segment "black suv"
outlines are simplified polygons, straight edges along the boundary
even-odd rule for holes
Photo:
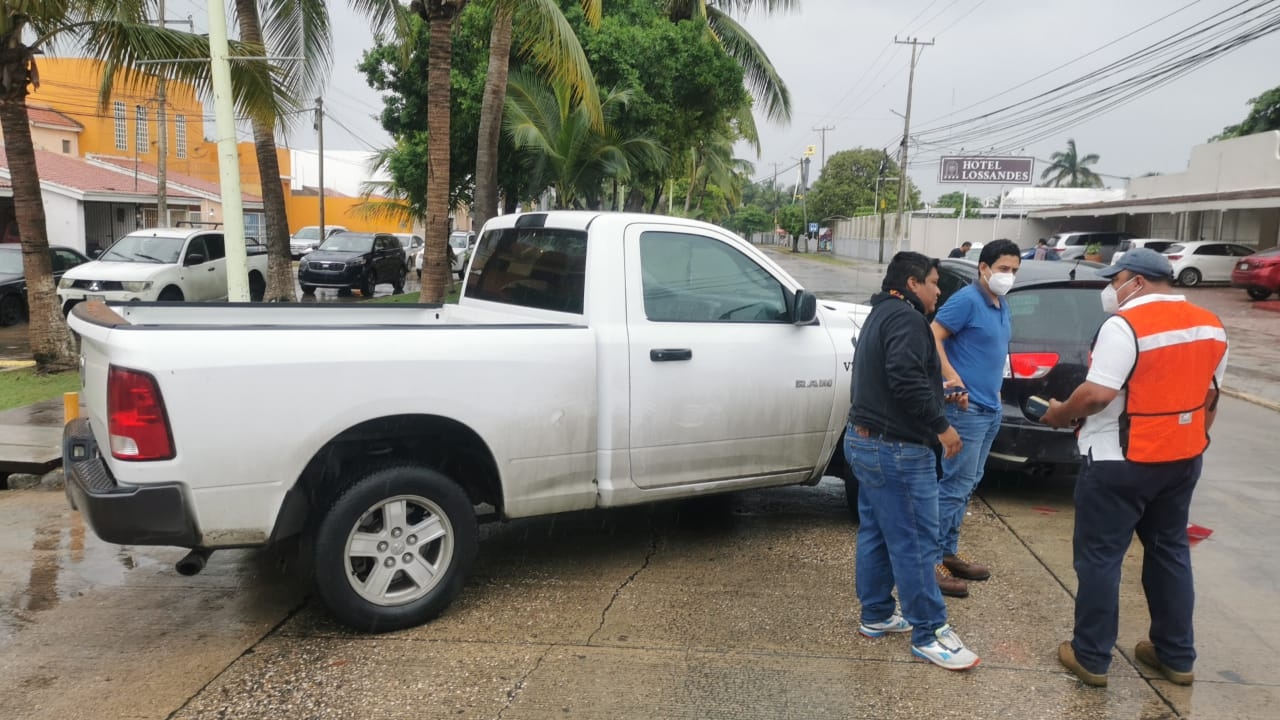
[[[1099,265],[1075,261],[1022,261],[1014,286],[1005,299],[1011,310],[1012,337],[1006,359],[1002,391],[1002,426],[993,444],[986,466],[993,468],[1027,470],[1077,464],[1079,459],[1074,431],[1056,430],[1031,420],[1025,411],[1030,396],[1065,400],[1087,377],[1090,347],[1095,334],[1107,316],[1102,309],[1100,294],[1108,281],[1098,276]],[[963,259],[941,260],[939,284],[942,290],[939,307],[953,294],[978,278],[977,263]]]
[[[303,293],[311,294],[318,288],[337,288],[343,291],[359,289],[364,296],[372,298],[376,285],[389,282],[397,294],[403,292],[407,271],[404,251],[399,241],[394,235],[386,233],[364,233],[342,232],[329,237],[315,250],[305,256],[299,263],[298,281]]]

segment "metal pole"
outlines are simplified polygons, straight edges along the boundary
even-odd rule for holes
[[[324,169],[325,162],[323,134],[323,121],[324,117],[322,97],[316,97],[315,102],[316,107],[315,114],[315,127],[317,131],[318,149],[318,179],[319,183],[318,194],[319,236],[319,242],[323,243],[326,238],[325,223],[325,192]]]
[[[900,166],[898,196],[898,204],[895,227],[895,252],[902,249],[905,232],[903,213],[909,194],[907,188],[907,177],[908,147],[914,77],[918,56],[918,51],[921,46],[932,46],[934,42],[923,43],[914,38],[908,41],[899,41],[895,38],[895,44],[910,44],[912,48],[906,109],[904,117],[904,129],[900,147]]]
[[[168,131],[166,105],[166,81],[163,75],[159,75],[157,86],[157,126],[158,130],[157,149],[157,226],[162,227],[168,227],[167,192],[167,158],[168,146],[167,139]],[[165,13],[165,0],[158,0],[158,13],[159,25],[162,30],[166,28]]]
[[[960,238],[961,222],[967,213],[967,186],[963,186],[962,208],[960,209],[956,224],[955,243],[954,247],[960,247]]]
[[[998,211],[994,224],[993,222],[992,241],[996,240],[998,229],[998,224],[1002,219],[1003,207],[1005,196],[1003,186],[1000,186],[1000,202],[998,207]]]
[[[245,303],[249,299],[243,211],[230,69],[226,11],[223,0],[215,0],[208,4],[210,53],[221,193],[223,210],[223,229],[226,259],[228,301]]]

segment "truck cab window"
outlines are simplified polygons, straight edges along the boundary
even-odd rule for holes
[[[785,289],[776,279],[744,254],[724,243],[703,236],[666,232],[646,232],[639,237],[645,313],[648,319],[657,322],[724,322],[781,323],[789,321]]]
[[[587,236],[585,232],[559,229],[529,228],[509,228],[486,233],[477,246],[466,288],[467,296],[476,299],[562,312],[582,314],[584,301]]]

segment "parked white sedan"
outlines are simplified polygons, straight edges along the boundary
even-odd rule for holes
[[[1231,272],[1241,257],[1252,255],[1256,250],[1242,245],[1209,241],[1180,242],[1170,246],[1164,252],[1172,264],[1175,280],[1181,285],[1193,287],[1203,282],[1230,282]]]

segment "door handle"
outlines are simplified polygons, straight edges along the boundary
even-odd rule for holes
[[[685,361],[691,360],[693,354],[691,349],[683,348],[675,349],[650,349],[650,359],[654,362]]]
[[[207,270],[207,272],[214,272],[215,270],[215,268],[213,267],[209,267]]]

